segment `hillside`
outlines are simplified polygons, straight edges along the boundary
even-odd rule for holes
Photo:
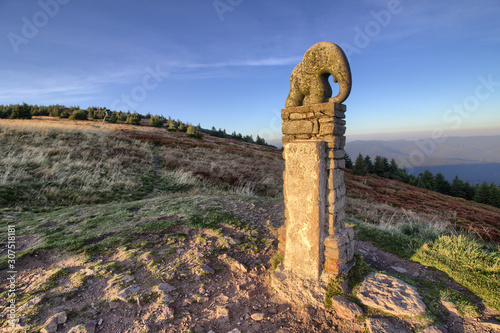
[[[18,313],[22,319],[16,324],[19,331],[38,331],[52,315],[64,311],[67,317],[58,332],[66,332],[78,325],[96,328],[98,332],[226,332],[237,328],[242,332],[320,332],[327,330],[346,332],[365,332],[365,320],[348,322],[341,319],[331,310],[309,310],[282,303],[268,288],[269,273],[276,263],[277,230],[283,223],[282,173],[284,165],[280,149],[204,135],[202,140],[186,137],[185,133],[167,131],[161,128],[96,122],[36,117],[31,120],[0,120],[0,226],[6,231],[9,224],[15,226]],[[394,181],[372,176],[360,177],[347,172],[348,208],[347,222],[356,228],[357,250],[368,270],[386,271],[418,287],[429,310],[425,316],[416,320],[394,317],[388,319],[403,331],[420,330],[432,324],[463,332],[492,332],[490,321],[500,314],[500,269],[498,247],[454,232],[452,228],[480,236],[487,241],[499,242],[500,209],[439,194]],[[2,240],[2,275],[7,265],[6,239]],[[9,332],[5,305],[2,304],[3,331]],[[451,314],[440,302],[446,301],[456,307],[458,315]],[[6,297],[9,292],[8,284],[2,279],[0,295]],[[440,250],[443,244],[459,249],[449,252]],[[381,315],[365,308],[367,318]],[[464,249],[464,245],[473,250],[473,256]],[[348,297],[355,298],[355,290]]]
[[[378,155],[389,159],[395,159],[400,166],[408,169],[409,173],[416,175],[428,168],[434,173],[442,172],[450,182],[457,174],[463,181],[468,181],[472,184],[479,184],[484,181],[500,184],[500,148],[498,144],[500,136],[477,136],[475,137],[449,137],[436,140],[429,139],[411,140],[391,140],[383,141],[379,140],[351,141],[346,144],[346,150],[353,159],[360,153],[364,156],[368,155],[373,158]],[[419,165],[412,165],[409,161],[410,155],[418,153],[417,158]],[[422,160],[419,156],[426,156]]]

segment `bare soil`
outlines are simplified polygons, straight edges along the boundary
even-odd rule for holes
[[[220,333],[238,329],[243,332],[367,332],[365,318],[353,321],[347,321],[337,318],[333,310],[305,308],[283,302],[273,292],[269,286],[269,276],[272,269],[270,260],[276,249],[276,230],[283,222],[283,204],[234,200],[207,203],[230,211],[243,221],[256,227],[253,232],[223,225],[222,233],[206,229],[192,229],[180,226],[160,232],[138,235],[142,242],[140,247],[120,247],[108,254],[87,258],[58,251],[39,251],[18,261],[17,292],[21,299],[32,294],[31,306],[25,305],[18,308],[19,323],[17,331],[36,332],[54,314],[65,311],[68,317],[67,322],[59,326],[58,332],[66,332],[80,324],[95,327],[95,332],[188,332],[205,333],[211,330]],[[495,311],[485,308],[480,299],[470,295],[466,289],[446,278],[443,273],[400,258],[377,248],[370,243],[357,241],[356,249],[375,270],[403,275],[424,277],[430,281],[446,281],[447,286],[471,297],[481,311],[481,316],[461,318],[453,312],[442,318],[442,329],[448,332],[494,332],[494,329],[480,323],[499,315]],[[48,290],[37,292],[49,279],[56,268],[65,271]],[[402,318],[390,317],[389,320],[399,327],[415,329],[419,324]],[[139,291],[130,295],[124,300],[119,299],[119,292],[130,286],[139,286]],[[160,283],[167,283],[175,289],[167,293],[157,289]],[[1,293],[7,290],[6,278],[2,277]],[[5,321],[1,332],[13,332]],[[6,320],[5,302],[2,306],[2,320]]]

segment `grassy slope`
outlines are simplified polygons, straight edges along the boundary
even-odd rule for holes
[[[135,235],[162,230],[176,224],[187,224],[193,226],[213,226],[222,221],[238,223],[230,214],[217,208],[204,205],[214,198],[253,194],[279,200],[282,191],[281,178],[283,165],[281,150],[206,136],[203,141],[187,138],[181,133],[169,133],[163,129],[118,125],[108,125],[102,130],[99,123],[46,119],[35,121],[1,121],[0,126],[0,165],[1,222],[1,227],[16,221],[19,240],[29,240],[32,247],[27,249],[26,254],[38,248],[62,248],[92,254],[129,242]],[[452,253],[445,249],[446,237],[458,238],[447,234],[422,237],[423,233],[408,227],[412,223],[444,221],[460,229],[472,232],[488,240],[499,241],[500,209],[458,199],[377,177],[358,177],[346,172],[350,212],[359,219],[379,223],[405,220],[397,232],[359,224],[360,236],[366,235],[388,250],[443,270],[498,308],[500,304],[495,296],[500,288],[494,281],[500,281],[500,264],[490,258],[498,256],[498,249],[485,247],[478,242],[474,245],[479,255],[470,257],[475,263],[463,262],[464,256],[471,254],[458,247]],[[455,268],[458,264],[479,272],[477,276]],[[474,279],[481,279],[481,287],[474,289]],[[256,197],[247,200],[261,200]]]

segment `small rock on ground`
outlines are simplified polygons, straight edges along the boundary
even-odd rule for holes
[[[54,315],[47,320],[40,332],[43,333],[54,333],[58,330],[58,325],[61,324],[65,323],[67,319],[67,315],[66,312],[61,312]]]
[[[257,321],[262,321],[264,318],[264,313],[255,313],[251,315],[252,320]]]
[[[408,330],[402,330],[401,328],[397,327],[390,322],[389,320],[381,318],[368,318],[367,320],[368,328],[370,332],[371,333],[398,333],[411,332]]]
[[[139,292],[140,288],[138,285],[133,285],[123,289],[116,294],[116,298],[117,298],[125,302],[128,302],[128,296],[132,295],[131,294]]]
[[[384,274],[371,272],[360,285],[357,295],[361,302],[367,306],[377,309],[385,311],[397,316],[401,315],[412,316],[416,316],[425,312],[426,308],[416,288],[394,277]]]
[[[439,327],[435,325],[427,327],[425,330],[424,330],[420,333],[443,333],[443,331],[442,330],[438,328]]]
[[[171,285],[168,283],[160,283],[158,286],[158,290],[168,293],[176,289],[176,288]]]
[[[332,299],[332,305],[338,317],[342,319],[352,320],[362,315],[363,313],[362,309],[356,304],[350,301],[343,297],[336,297]]]

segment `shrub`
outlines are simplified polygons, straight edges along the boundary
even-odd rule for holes
[[[126,124],[135,125],[140,125],[140,118],[138,114],[134,113],[135,114],[128,115],[125,122]]]
[[[74,120],[86,120],[88,119],[88,115],[86,110],[76,110],[78,111],[74,111],[69,118],[69,119]]]
[[[202,139],[203,135],[202,134],[197,128],[192,125],[190,125],[187,127],[186,134],[188,137],[198,138],[196,139]]]

